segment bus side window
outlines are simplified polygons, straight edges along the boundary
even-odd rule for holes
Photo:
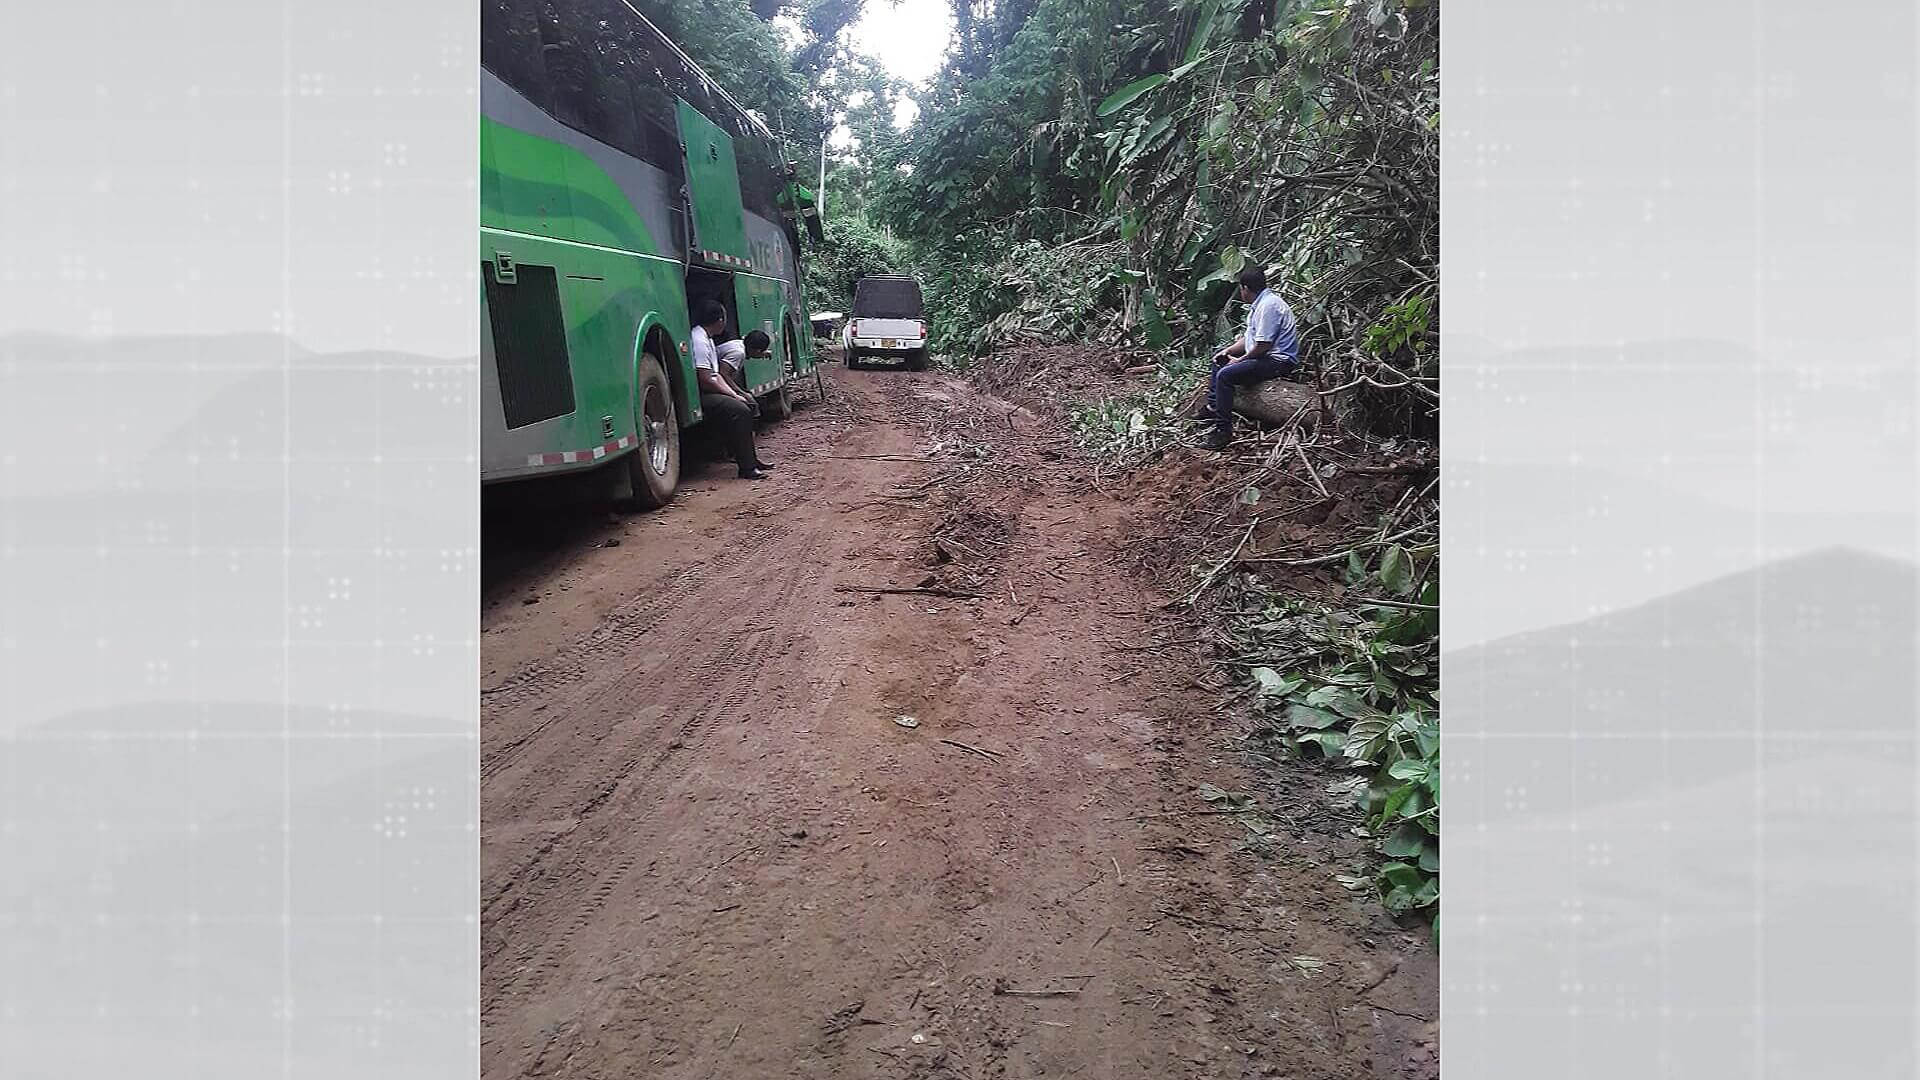
[[[552,114],[558,119],[600,141],[630,153],[636,152],[640,141],[629,83],[620,69],[620,52],[614,28],[624,21],[624,10],[605,0],[572,0],[564,4],[547,2],[540,27],[547,72],[553,95]]]
[[[739,174],[745,208],[771,222],[780,222],[783,216],[777,201],[785,162],[780,160],[778,146],[761,136],[750,132],[735,144],[739,156]]]
[[[538,6],[535,0],[485,0],[481,10],[481,57],[483,66],[514,90],[542,109],[550,108],[551,96],[542,55]]]

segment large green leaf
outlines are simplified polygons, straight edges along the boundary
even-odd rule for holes
[[[1209,294],[1216,288],[1224,289],[1231,285],[1245,263],[1245,255],[1236,246],[1229,246],[1222,251],[1220,267],[1195,281],[1193,287],[1198,306],[1211,306]]]
[[[1381,879],[1383,895],[1381,903],[1391,911],[1402,912],[1429,906],[1438,899],[1438,878],[1406,863],[1391,863],[1382,871]]]
[[[1271,667],[1259,667],[1250,672],[1262,697],[1285,696],[1292,693],[1299,688],[1303,680],[1285,677]]]
[[[1360,719],[1372,715],[1373,711],[1349,688],[1331,685],[1321,687],[1306,695],[1304,703],[1315,708],[1330,709],[1350,719]]]
[[[1192,64],[1202,55],[1212,34],[1219,12],[1219,0],[1207,0],[1196,21],[1193,33],[1183,58],[1183,64]]]
[[[1178,80],[1201,64],[1199,60],[1195,60],[1184,64],[1174,69],[1168,73],[1168,77],[1169,81]]]
[[[1296,744],[1307,758],[1331,758],[1339,755],[1342,749],[1345,737],[1340,733],[1333,731],[1317,731],[1298,737]]]
[[[1324,730],[1341,722],[1342,718],[1336,713],[1323,709],[1301,704],[1294,704],[1287,709],[1286,718],[1289,725],[1297,729],[1316,730]]]
[[[1126,167],[1162,148],[1171,139],[1173,118],[1169,116],[1163,116],[1143,129],[1136,139],[1129,141],[1121,156],[1120,165]]]
[[[1428,841],[1427,833],[1416,824],[1403,821],[1383,842],[1381,850],[1390,857],[1396,859],[1414,859],[1420,857]]]
[[[1411,561],[1405,549],[1398,545],[1390,545],[1382,556],[1379,574],[1382,583],[1389,592],[1397,596],[1403,596],[1412,591]]]
[[[1099,104],[1096,115],[1103,118],[1114,115],[1148,92],[1165,83],[1169,77],[1165,74],[1155,74],[1135,81],[1116,91]]]
[[[1431,769],[1429,763],[1423,760],[1403,759],[1392,764],[1388,769],[1388,774],[1395,779],[1414,781],[1423,781],[1429,778]]]
[[[1418,786],[1411,783],[1403,783],[1388,792],[1378,812],[1378,816],[1383,820],[1392,820],[1397,815],[1403,816],[1419,812],[1420,795]]]
[[[1143,289],[1141,300],[1141,319],[1146,331],[1146,344],[1151,349],[1157,350],[1165,348],[1172,341],[1173,333],[1150,290]]]
[[[1228,98],[1209,120],[1207,130],[1209,137],[1217,140],[1225,138],[1232,129],[1237,110],[1232,100]]]

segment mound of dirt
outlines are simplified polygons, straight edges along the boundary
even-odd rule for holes
[[[1188,439],[1102,489],[1129,502],[1139,536],[1129,548],[1133,569],[1172,589],[1188,568],[1234,558],[1237,569],[1255,573],[1268,582],[1302,594],[1336,601],[1347,592],[1342,572],[1350,549],[1371,555],[1402,530],[1417,530],[1407,543],[1430,537],[1423,527],[1437,526],[1438,458],[1433,442],[1414,438],[1383,439],[1351,430],[1283,425],[1242,433],[1241,441],[1226,453],[1207,452]],[[983,361],[967,374],[973,384],[993,395],[1056,418],[1103,397],[1119,396],[1141,387],[1140,377],[1127,374],[1143,365],[1144,358],[1114,349],[1085,345],[1010,348]]]
[[[968,380],[987,393],[1056,420],[1064,418],[1072,410],[1097,399],[1119,395],[1143,383],[1141,368],[1151,366],[1151,358],[1124,349],[1090,344],[1067,344],[1046,346],[1024,346],[999,351],[976,363],[967,373]]]

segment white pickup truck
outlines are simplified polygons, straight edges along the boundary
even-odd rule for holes
[[[898,360],[909,370],[922,370],[926,367],[928,330],[920,288],[914,278],[903,276],[875,276],[862,279],[857,283],[853,308],[842,335],[846,365],[855,369],[864,367],[870,359]]]

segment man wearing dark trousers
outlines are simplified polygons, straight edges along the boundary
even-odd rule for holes
[[[1238,340],[1212,355],[1208,407],[1201,417],[1213,420],[1214,429],[1201,445],[1219,451],[1230,444],[1233,437],[1233,396],[1236,388],[1290,375],[1297,369],[1299,355],[1296,320],[1289,306],[1274,292],[1267,288],[1265,270],[1251,265],[1239,274],[1238,299],[1250,306],[1246,329]]]
[[[721,371],[715,338],[724,332],[726,312],[721,302],[709,299],[696,307],[690,349],[696,370],[701,408],[706,419],[721,428],[741,477],[745,479],[765,478],[770,466],[758,459],[754,436],[754,420],[759,411],[758,403],[728,382]]]

